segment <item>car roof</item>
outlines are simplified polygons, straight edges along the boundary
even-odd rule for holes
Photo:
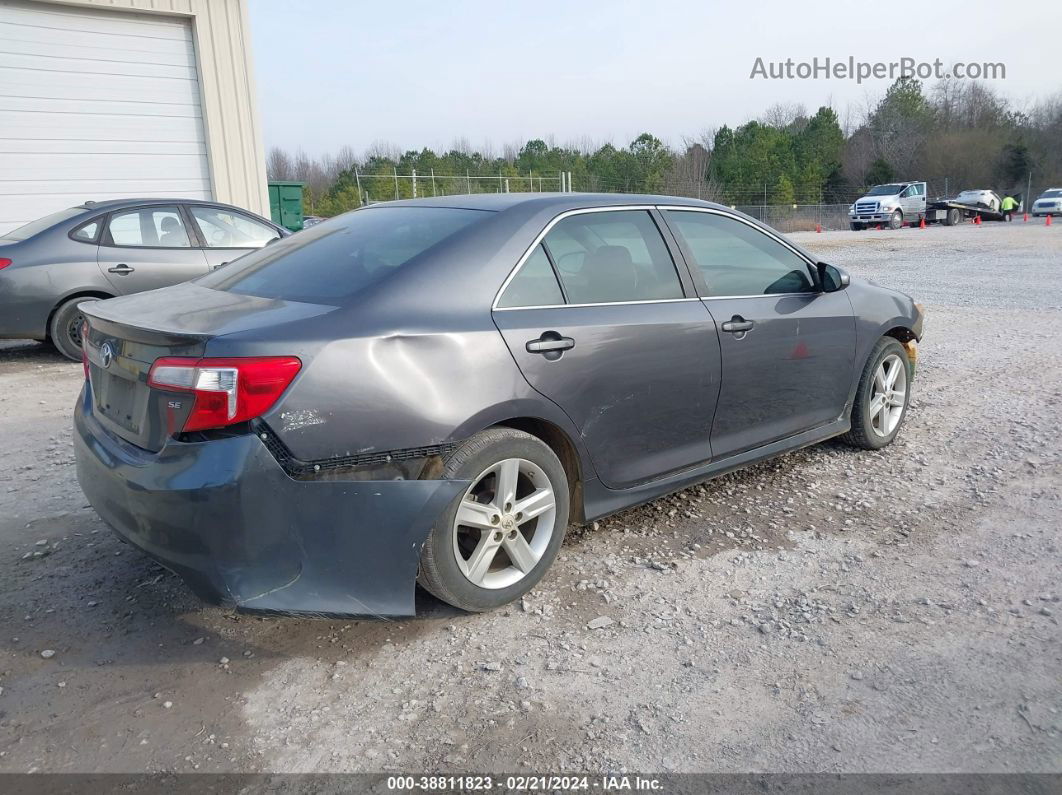
[[[721,205],[706,201],[683,197],[647,194],[597,193],[482,193],[393,201],[370,205],[366,208],[410,206],[484,210],[499,212],[519,207],[536,210],[553,208],[559,211],[621,205],[678,205],[730,209]]]
[[[235,210],[257,214],[244,208],[218,201],[178,197],[135,197],[133,198],[109,199],[96,201],[88,200],[76,206],[91,211],[110,210],[132,205],[180,203],[226,207]]]

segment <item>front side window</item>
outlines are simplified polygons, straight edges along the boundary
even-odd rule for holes
[[[215,289],[268,298],[337,305],[369,286],[399,271],[407,264],[467,227],[492,215],[491,211],[429,207],[382,207],[357,210],[325,224],[320,224],[241,257],[233,263],[198,280],[198,284]]]
[[[499,308],[509,308],[543,306],[556,306],[565,302],[555,273],[541,243],[534,250],[507,286],[498,303]]]
[[[718,214],[692,211],[665,211],[666,220],[684,242],[703,278],[707,288],[707,296],[748,296],[805,292],[815,290],[805,259],[756,228],[737,219]]]
[[[194,205],[188,205],[191,213],[198,225],[207,248],[259,248],[279,236],[275,230],[267,225],[252,219],[241,213],[226,208]]]
[[[187,248],[191,246],[188,234],[177,206],[155,206],[114,213],[108,223],[108,229],[113,245],[121,247],[142,247]]]
[[[544,239],[544,244],[557,267],[557,271],[570,303],[585,304],[682,298],[683,293],[676,269],[665,243],[650,214],[645,210],[583,212],[563,219],[553,227]]]

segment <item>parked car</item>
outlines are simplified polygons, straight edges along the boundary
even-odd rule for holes
[[[850,206],[849,213],[851,230],[861,230],[870,225],[886,224],[893,229],[900,229],[905,222],[915,223],[926,213],[926,182],[898,182],[873,186],[865,195]]]
[[[1062,215],[1062,188],[1052,188],[1047,190],[1037,198],[1033,205],[1032,210],[1034,217],[1047,216]]]
[[[49,340],[66,356],[79,361],[82,318],[78,305],[88,299],[101,299],[155,289],[192,279],[290,233],[258,215],[225,204],[183,199],[127,199],[85,203],[53,214],[0,236],[0,338]]]
[[[907,295],[850,277],[745,215],[708,202],[660,196],[487,194],[378,204],[331,219],[195,281],[155,292],[84,305],[86,381],[74,412],[78,481],[93,507],[116,532],[179,574],[205,599],[252,610],[333,614],[409,615],[414,611],[414,582],[458,608],[477,612],[509,603],[535,586],[556,556],[569,521],[585,522],[787,451],[839,436],[858,448],[879,449],[894,441],[907,411],[923,312]]]
[[[952,200],[957,203],[979,206],[998,213],[1002,205],[1002,199],[994,191],[986,189],[970,189],[962,191]]]

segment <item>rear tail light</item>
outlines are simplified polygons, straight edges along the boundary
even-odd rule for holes
[[[166,357],[155,360],[147,379],[150,386],[167,391],[188,392],[194,394],[194,404],[182,427],[174,430],[186,432],[218,428],[240,423],[261,416],[273,406],[301,369],[301,361],[294,357],[207,358],[200,359]]]
[[[90,371],[87,350],[89,331],[89,327],[87,321],[83,321],[81,328],[81,347],[83,368],[86,381],[88,381],[90,376]]]
[[[7,258],[0,257],[0,270],[12,264],[12,260]]]

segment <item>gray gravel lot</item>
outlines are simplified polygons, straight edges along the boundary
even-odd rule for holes
[[[74,480],[69,413],[82,381],[81,368],[36,344],[7,343],[0,357],[0,771],[620,771],[1062,771],[1060,484],[1062,480],[1062,227],[1018,224],[794,236],[824,259],[912,295],[927,305],[926,331],[909,417],[896,445],[872,454],[825,443],[676,494],[586,528],[573,528],[552,574],[520,605],[488,615],[464,616],[423,595],[419,619],[393,622],[250,617],[200,605],[176,578],[114,539],[86,504]]]

